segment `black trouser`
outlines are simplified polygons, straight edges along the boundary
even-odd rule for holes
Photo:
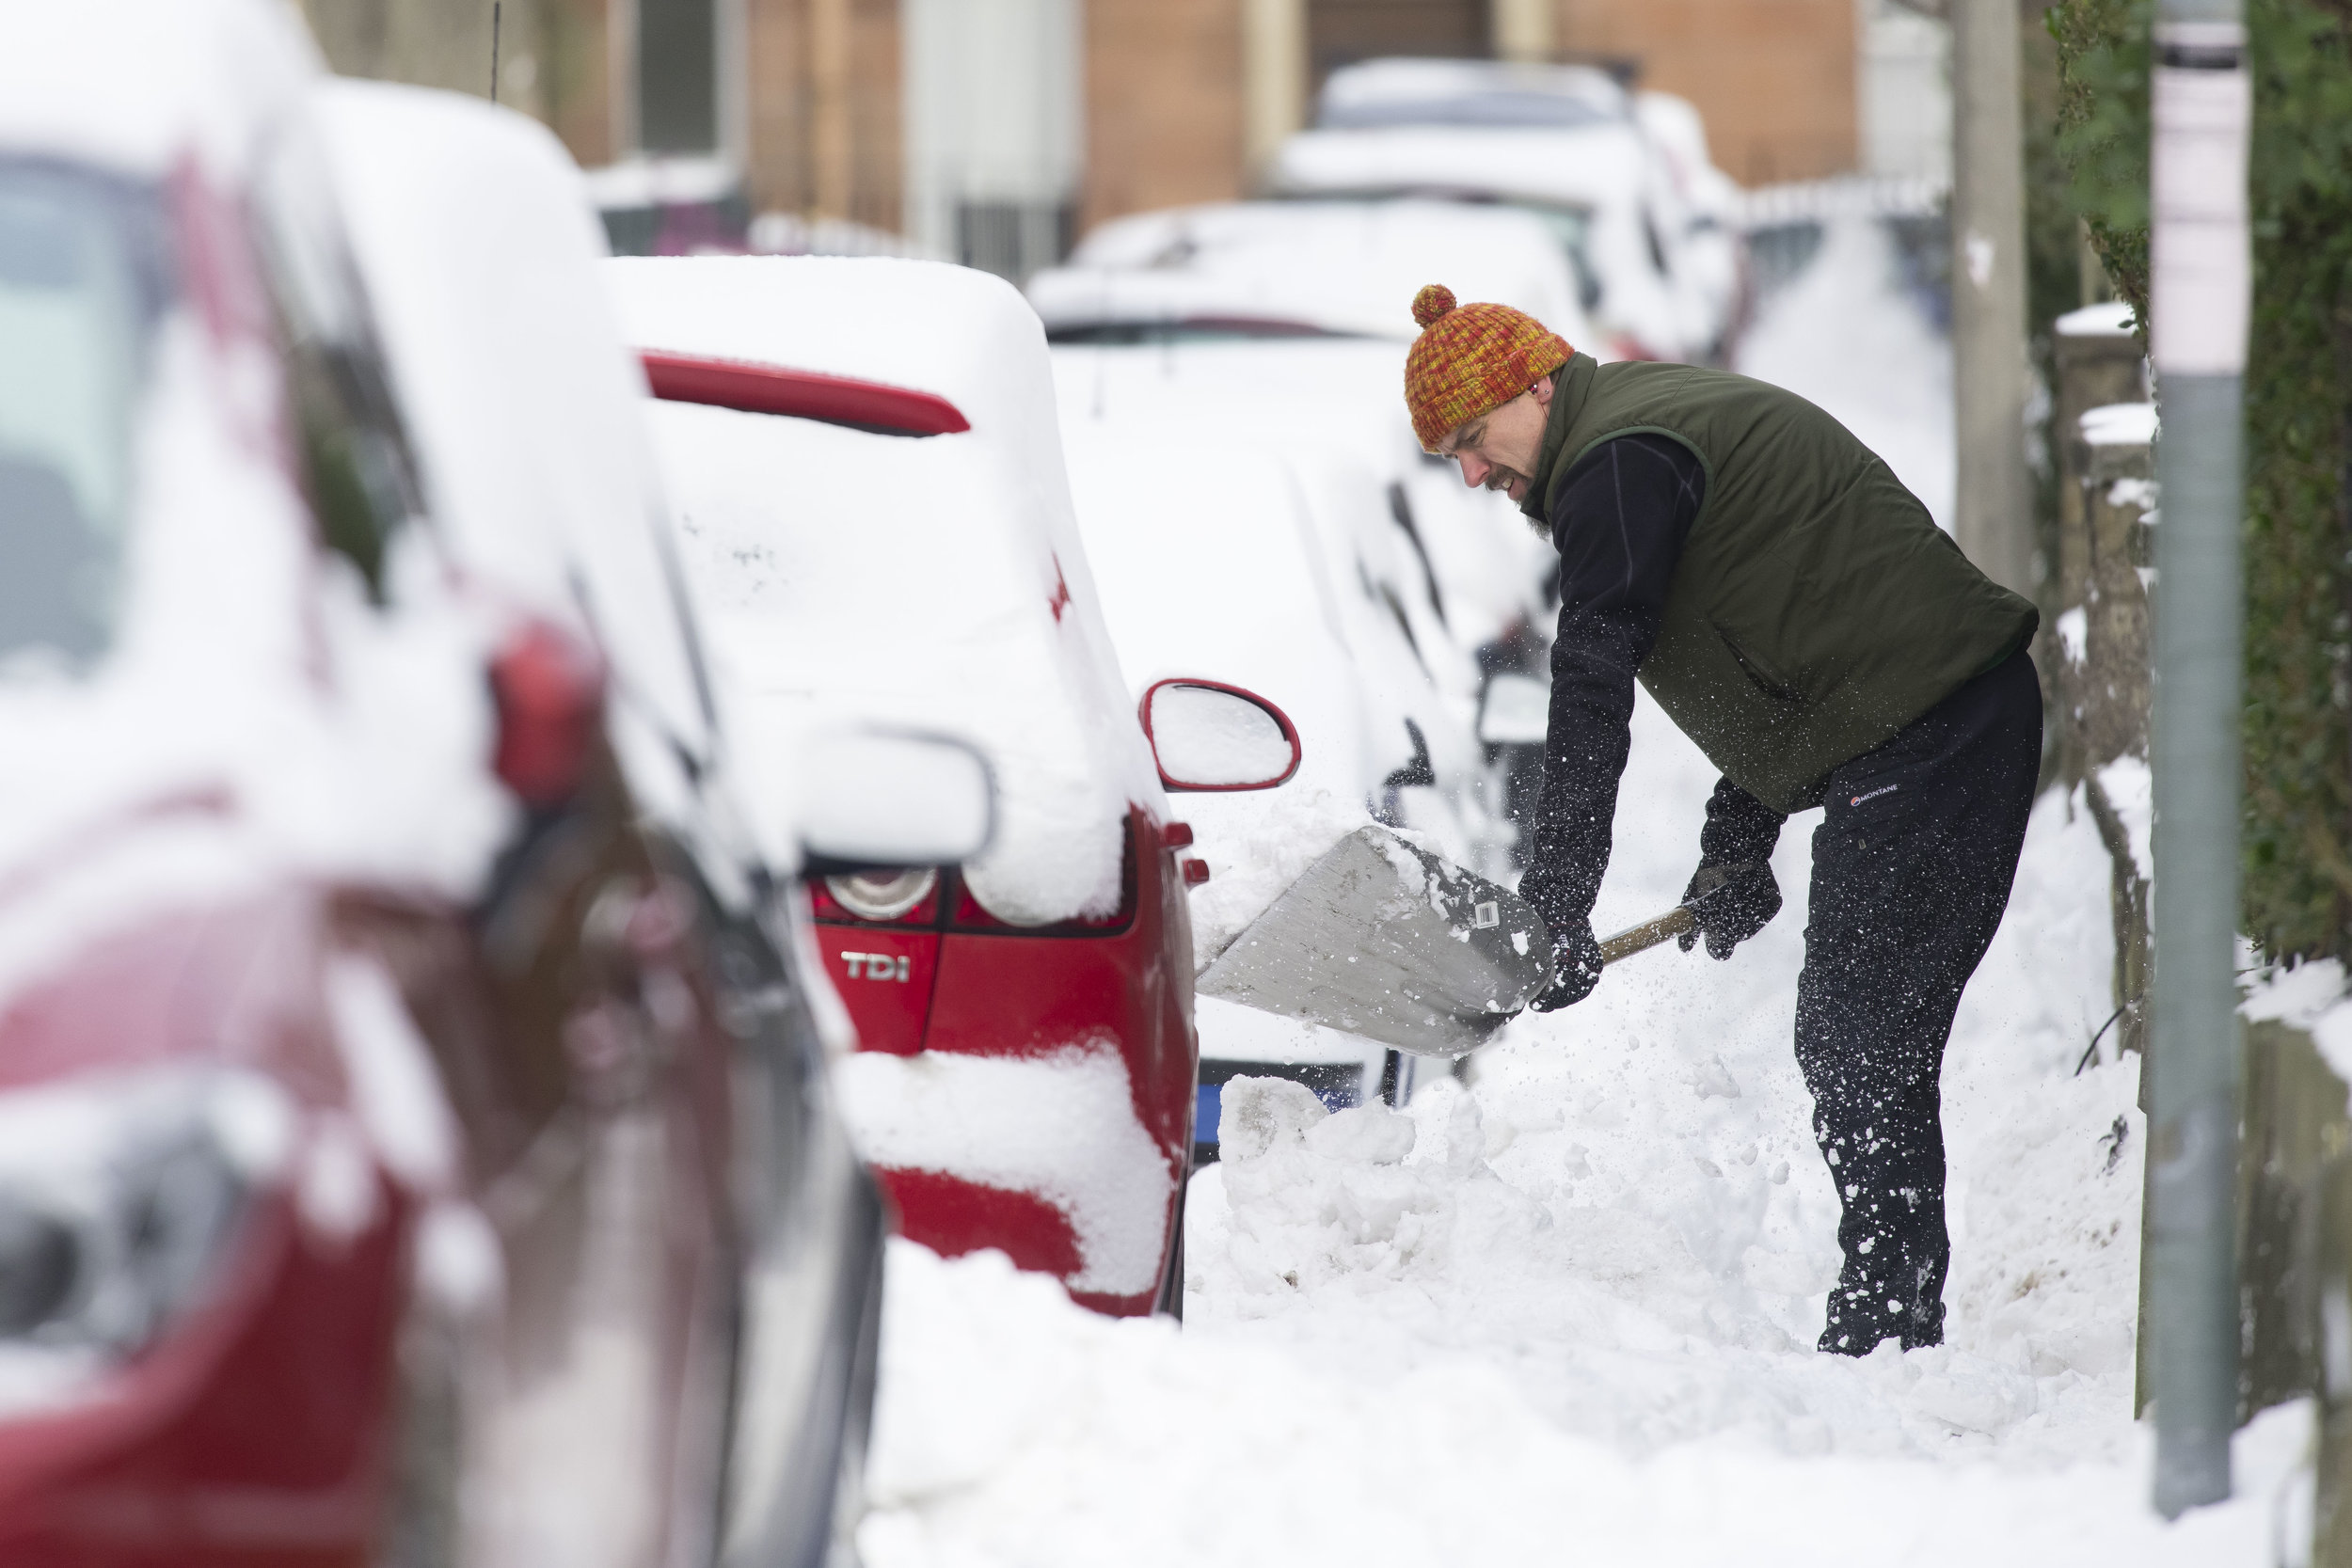
[[[1881,747],[1833,770],[1824,786],[1825,817],[1815,832],[1805,962],[1798,984],[1795,1054],[1816,1102],[1815,1132],[1844,1204],[1838,1234],[1846,1260],[1819,1348],[1860,1355],[1894,1336],[1908,1349],[1941,1342],[1949,1243],[1945,1219],[1946,1166],[1940,1117],[1941,1062],[1962,991],[1997,928],[2011,888],[2041,762],[2042,707],[2035,668],[2024,651],[1963,686]]]

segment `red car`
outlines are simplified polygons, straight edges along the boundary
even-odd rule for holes
[[[1185,887],[1206,876],[1166,800],[1169,787],[1267,788],[1296,768],[1295,731],[1263,698],[1198,683],[1170,683],[1157,767],[1105,634],[1067,497],[1041,328],[1016,293],[986,274],[927,263],[765,258],[622,260],[612,267],[628,330],[645,356],[679,538],[733,732],[753,748],[840,715],[966,736],[995,764],[1000,815],[989,854],[958,865],[828,878],[812,894],[822,955],[857,1025],[862,1048],[836,1073],[853,1134],[898,1206],[905,1234],[948,1255],[991,1246],[1065,1281],[1076,1300],[1112,1314],[1182,1309],[1180,1193],[1188,1164],[1197,1069]]]
[[[10,14],[0,81],[0,365],[34,396],[0,400],[0,1561],[111,1568],[554,1562],[640,1568],[716,1559],[822,1561],[872,1296],[876,1212],[789,1037],[794,981],[744,896],[761,868],[711,791],[723,752],[666,567],[631,366],[601,309],[589,218],[544,133],[501,116],[436,175],[538,237],[531,295],[442,362],[379,309],[410,268],[356,265],[326,148],[366,127],[325,111],[306,48],[281,8],[251,0],[110,0]],[[794,1477],[802,1410],[767,1418],[768,1448],[746,1444],[738,1346],[759,1343],[761,1258],[792,1222],[813,1239],[801,1316],[838,1357],[803,1356],[803,1389],[834,1443]],[[575,428],[561,450],[515,408],[551,375]],[[443,373],[491,411],[452,421]],[[561,462],[582,489],[550,496],[542,465]]]

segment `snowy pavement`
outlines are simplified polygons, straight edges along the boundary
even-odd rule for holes
[[[1079,1564],[1772,1563],[2277,1563],[2307,1534],[2308,1411],[2274,1410],[2239,1436],[2239,1497],[2167,1528],[2146,1509],[2148,1441],[2130,1413],[2142,1133],[2134,1062],[2074,1069],[2108,1010],[2107,860],[2080,803],[2052,794],[2038,805],[2010,913],[1964,999],[1944,1074],[1954,1253],[1946,1347],[1850,1361],[1812,1352],[1836,1267],[1835,1194],[1809,1133],[1809,1103],[1789,1050],[1813,813],[1792,819],[1773,861],[1788,907],[1726,963],[1664,947],[1612,970],[1590,1001],[1554,1016],[1523,1018],[1474,1059],[1469,1083],[1424,1085],[1406,1115],[1371,1106],[1331,1115],[1287,1084],[1228,1091],[1226,1162],[1195,1177],[1190,1196],[1186,1325],[1097,1319],[992,1254],[953,1262],[893,1243],[870,1513],[860,1538],[871,1568]],[[1869,236],[1833,236],[1818,270],[1759,328],[1752,369],[1797,383],[1837,411],[1915,409],[1902,457],[1924,490],[1936,476],[1932,351],[1872,357],[1870,343],[1900,341],[1900,320],[1872,321]],[[1603,932],[1670,907],[1690,873],[1712,769],[1645,697],[1595,926]],[[1853,358],[1799,329],[1843,319],[1856,324]]]

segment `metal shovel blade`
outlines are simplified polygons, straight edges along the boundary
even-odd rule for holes
[[[1197,980],[1199,992],[1358,1034],[1414,1054],[1456,1058],[1482,1044],[1549,984],[1551,944],[1541,916],[1518,895],[1377,827],[1366,827],[1339,843],[1278,898]]]

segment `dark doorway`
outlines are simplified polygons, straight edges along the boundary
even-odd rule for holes
[[[1310,54],[1317,90],[1333,69],[1358,60],[1391,55],[1417,56],[1484,57],[1491,53],[1490,0],[1308,0]]]

